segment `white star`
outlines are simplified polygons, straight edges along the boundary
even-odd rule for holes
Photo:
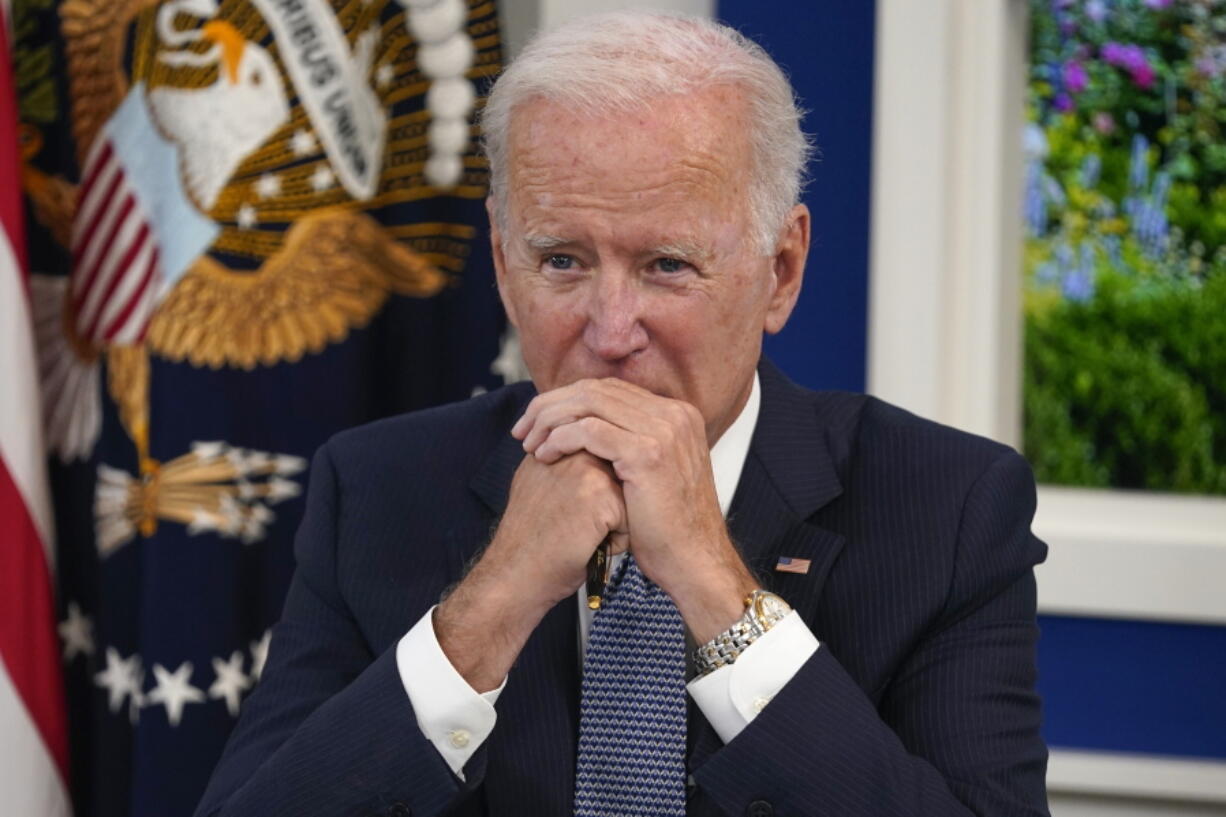
[[[318,193],[323,192],[333,185],[335,176],[332,170],[326,165],[320,165],[311,176],[310,182],[314,191]]]
[[[239,207],[237,214],[237,222],[239,227],[243,229],[252,229],[257,223],[257,216],[255,208],[247,202]]]
[[[519,336],[514,327],[508,326],[501,341],[500,354],[491,362],[490,373],[500,375],[506,385],[531,378],[522,357]]]
[[[267,630],[260,640],[251,643],[250,647],[252,658],[252,664],[251,677],[257,680],[261,677],[264,666],[267,659],[268,652],[271,636],[271,630]]]
[[[255,191],[258,196],[263,199],[273,198],[281,193],[281,182],[280,177],[274,174],[264,173],[258,180],[255,185]]]
[[[208,692],[210,698],[225,700],[227,708],[232,717],[238,715],[242,692],[250,687],[252,682],[242,670],[244,657],[240,651],[234,651],[227,662],[215,657],[211,660],[216,677]]]
[[[375,74],[376,85],[381,88],[386,87],[395,78],[395,69],[393,65],[389,63],[384,63],[377,68]]]
[[[146,706],[161,704],[166,707],[168,720],[171,726],[177,726],[181,720],[184,708],[187,703],[201,703],[206,700],[203,692],[189,683],[193,668],[191,662],[183,662],[173,674],[159,664],[154,665],[153,670],[157,685],[146,695]]]
[[[290,148],[296,157],[303,157],[311,154],[316,151],[316,141],[314,135],[310,132],[306,130],[300,129],[293,134],[290,141]]]
[[[140,695],[140,684],[143,678],[140,666],[141,662],[139,655],[134,655],[127,659],[123,659],[115,648],[108,647],[106,653],[106,669],[96,674],[95,684],[108,690],[108,707],[112,713],[118,712],[125,698],[131,695],[134,699]]]
[[[88,616],[83,615],[77,602],[70,602],[68,609],[68,618],[57,625],[58,632],[64,643],[64,652],[63,657],[65,661],[71,661],[77,654],[94,655],[95,649],[92,632],[92,623]]]

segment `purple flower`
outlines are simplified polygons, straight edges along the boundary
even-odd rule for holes
[[[1113,66],[1120,66],[1124,64],[1124,55],[1126,50],[1125,46],[1113,41],[1108,41],[1101,46],[1100,55],[1104,61]]]
[[[1134,84],[1144,90],[1148,90],[1153,87],[1156,77],[1156,73],[1153,67],[1146,62],[1134,68],[1130,71]]]
[[[1086,16],[1094,23],[1102,23],[1105,19],[1107,15],[1107,8],[1104,0],[1087,0],[1085,7]]]
[[[1167,8],[1172,4],[1173,0],[1144,0],[1144,5],[1151,9],[1159,10]]]
[[[1054,98],[1054,106],[1056,110],[1062,113],[1068,113],[1074,110],[1074,106],[1073,102],[1069,94],[1061,93]]]
[[[1116,125],[1114,118],[1109,112],[1096,112],[1093,116],[1092,122],[1093,126],[1100,134],[1109,135],[1115,131]]]
[[[1114,42],[1107,42],[1101,48],[1100,55],[1105,62],[1128,71],[1135,85],[1145,90],[1152,89],[1156,79],[1156,71],[1149,62],[1143,50],[1140,46],[1133,44],[1126,45]]]
[[[1095,292],[1094,269],[1095,255],[1092,247],[1088,242],[1080,245],[1080,264],[1076,267],[1068,269],[1062,283],[1062,291],[1066,299],[1075,302],[1085,302],[1093,298]],[[1066,264],[1070,268],[1072,259],[1068,258]]]
[[[1201,74],[1208,78],[1213,78],[1220,75],[1226,67],[1226,46],[1219,45],[1205,50],[1195,62],[1196,68]]]
[[[1093,279],[1080,270],[1074,270],[1064,279],[1062,290],[1066,299],[1073,302],[1083,303],[1093,298],[1095,290]]]
[[[1104,44],[1101,49],[1100,54],[1104,61],[1114,66],[1130,70],[1134,70],[1142,65],[1148,65],[1143,49],[1135,44],[1122,44],[1112,41]]]
[[[1069,61],[1063,65],[1063,80],[1065,89],[1072,94],[1078,94],[1084,91],[1088,87],[1089,77],[1083,64],[1077,61]]]

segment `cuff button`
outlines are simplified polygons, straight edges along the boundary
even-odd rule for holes
[[[759,696],[754,699],[752,703],[752,708],[755,713],[761,713],[769,703],[771,699],[768,697]]]
[[[470,739],[470,733],[466,730],[458,729],[449,732],[449,739],[452,746],[457,749],[463,749],[469,745]]]

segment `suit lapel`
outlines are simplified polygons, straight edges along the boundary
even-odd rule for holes
[[[747,564],[767,589],[782,596],[811,627],[823,584],[844,544],[843,536],[808,522],[810,516],[843,493],[828,441],[825,425],[811,393],[797,387],[764,358],[759,368],[762,397],[761,409],[749,452],[728,516],[729,533]],[[695,732],[688,766],[694,769],[723,744],[696,706],[691,708],[691,732]],[[807,573],[785,573],[774,570],[781,556],[810,560]]]

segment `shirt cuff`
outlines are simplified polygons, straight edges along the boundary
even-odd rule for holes
[[[687,688],[702,712],[725,744],[730,743],[788,682],[819,647],[819,643],[797,612],[792,611],[741,653],[733,664],[724,666],[689,682]]]
[[[498,688],[485,693],[477,693],[455,669],[439,644],[433,627],[432,608],[399,640],[396,651],[396,661],[401,680],[414,711],[419,728],[435,747],[456,776],[464,780],[463,767],[493,730],[496,720],[495,704],[506,683],[506,678]]]

